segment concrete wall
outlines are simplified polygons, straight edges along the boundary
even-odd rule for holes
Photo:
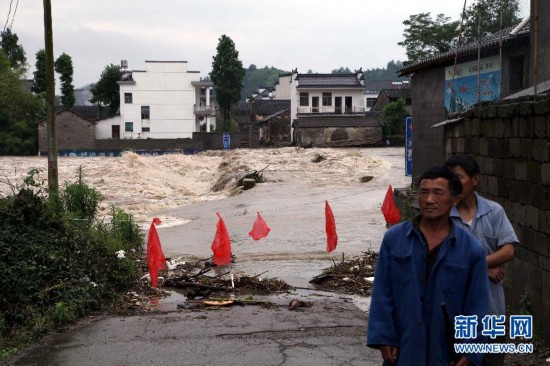
[[[447,157],[455,153],[465,153],[475,156],[480,165],[481,178],[478,190],[481,194],[500,203],[504,208],[520,240],[520,245],[516,251],[516,259],[507,265],[505,281],[507,304],[512,314],[518,314],[522,307],[521,300],[526,297],[534,305],[529,310],[534,318],[535,332],[550,343],[550,269],[550,96],[536,102],[530,101],[512,101],[507,104],[480,106],[467,113],[463,121],[440,128],[445,137],[445,152]]]
[[[445,120],[444,87],[445,69],[442,67],[435,69],[415,73],[412,77],[412,87],[411,91],[412,107],[414,111],[412,122],[413,128],[413,183],[426,170],[431,167],[442,163],[444,159],[443,129],[430,128],[434,125]]]
[[[181,150],[186,153],[194,153],[206,150],[219,150],[223,149],[223,133],[215,133],[197,132],[193,134],[193,138],[175,139],[98,139],[96,140],[91,137],[86,143],[80,144],[69,144],[62,141],[58,141],[58,150],[62,153],[67,153],[71,151],[104,152],[114,153],[129,150],[137,150],[154,152],[158,151]],[[230,149],[240,148],[240,137],[239,133],[230,133]],[[47,142],[44,138],[44,143],[40,142],[40,155],[47,155],[48,148]],[[44,136],[46,132],[44,129]]]
[[[325,127],[321,128],[295,128],[294,131],[297,146],[315,146],[319,147],[324,146],[353,146],[376,145],[382,143],[382,127]]]

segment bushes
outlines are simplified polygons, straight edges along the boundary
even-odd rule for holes
[[[135,284],[139,276],[138,259],[143,253],[143,237],[131,215],[113,207],[113,219],[111,223],[97,222],[96,217],[100,196],[99,191],[84,184],[81,168],[75,183],[67,184],[60,196],[60,202],[53,208],[34,177],[38,172],[34,170],[30,172],[22,188],[17,186],[18,193],[11,196],[0,198],[0,284],[2,291],[0,299],[0,353],[15,341],[14,335],[24,335],[25,339],[31,340],[57,326],[69,322],[100,308],[101,304],[116,297],[118,291],[124,290]],[[121,249],[128,252],[125,258],[118,258],[116,252]]]

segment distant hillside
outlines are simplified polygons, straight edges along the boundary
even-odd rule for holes
[[[278,77],[280,73],[285,73],[287,71],[282,70],[272,67],[265,66],[264,68],[257,68],[255,64],[251,64],[247,70],[243,79],[243,88],[241,92],[241,100],[245,100],[245,98],[250,96],[252,93],[257,91],[259,86],[272,86],[278,81]]]

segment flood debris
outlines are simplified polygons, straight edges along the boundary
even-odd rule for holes
[[[340,293],[351,294],[365,296],[371,296],[375,268],[378,254],[370,250],[359,255],[346,260],[343,254],[341,262],[333,261],[333,265],[323,270],[321,274],[312,278],[309,282],[319,289]]]
[[[260,277],[266,272],[251,276],[240,273],[234,275],[221,267],[212,266],[211,258],[193,261],[173,260],[169,261],[177,264],[166,271],[163,286],[181,289],[187,299],[184,304],[178,304],[179,309],[191,309],[209,307],[219,307],[235,305],[250,305],[273,306],[270,302],[255,299],[249,295],[265,295],[290,292],[294,289],[281,279]],[[247,299],[241,297],[248,295]]]
[[[312,306],[313,305],[312,302],[308,301],[303,301],[295,299],[292,299],[289,304],[288,307],[289,310],[296,310],[300,308],[308,308]]]

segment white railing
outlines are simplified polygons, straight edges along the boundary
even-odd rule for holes
[[[357,114],[365,112],[365,107],[363,106],[342,107],[326,106],[315,107],[305,106],[298,106],[297,113],[302,114],[314,114],[318,113],[337,114]]]

